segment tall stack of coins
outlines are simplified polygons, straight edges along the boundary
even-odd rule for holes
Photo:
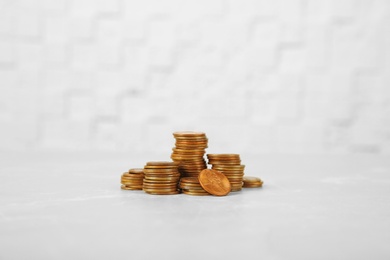
[[[208,163],[212,165],[212,168],[221,172],[228,178],[231,185],[232,191],[239,191],[242,189],[244,172],[245,165],[241,165],[241,160],[239,154],[207,154],[208,159]]]
[[[208,140],[204,132],[195,132],[186,131],[182,132],[176,132],[172,134],[176,140],[175,146],[171,155],[172,160],[179,163],[179,171],[182,177],[197,177],[200,171],[207,168],[206,162],[204,158],[205,150],[208,146]]]
[[[144,173],[145,175],[143,183],[143,189],[146,193],[158,195],[166,195],[177,194],[179,193],[178,188],[178,183],[180,179],[180,174],[178,170],[178,163],[172,162],[159,161],[157,162],[147,162],[144,168]]]
[[[143,185],[144,173],[142,168],[135,168],[131,169],[127,172],[123,173],[121,177],[121,184],[122,184],[121,188],[125,190],[141,190],[143,189]]]
[[[189,195],[200,196],[211,195],[206,191],[204,190],[200,184],[199,179],[196,177],[184,177],[180,179],[180,184],[179,186],[182,192],[183,193]]]

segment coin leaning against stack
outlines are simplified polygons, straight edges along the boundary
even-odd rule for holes
[[[240,154],[207,154],[208,163],[212,165],[212,169],[217,170],[223,173],[228,179],[231,184],[232,191],[240,191],[243,186],[243,181],[244,171],[245,165],[241,164]]]
[[[176,140],[175,146],[172,150],[171,159],[175,162],[179,163],[179,172],[181,173],[181,177],[197,177],[200,171],[207,168],[206,162],[204,158],[205,150],[208,146],[208,139],[205,134],[206,133],[200,132],[183,131],[181,132],[174,132],[173,135]]]
[[[178,163],[173,162],[159,161],[154,162],[147,162],[143,169],[145,174],[143,184],[143,189],[146,193],[158,195],[170,195],[179,193],[178,188],[178,183],[180,179],[180,174],[178,170]]]
[[[211,194],[209,193],[203,189],[197,177],[184,177],[180,179],[180,183],[179,187],[180,187],[182,193],[189,195],[200,196],[206,196]]]
[[[144,173],[142,168],[134,168],[132,169],[131,169],[127,172],[123,173],[121,177],[121,184],[122,184],[121,188],[125,190],[142,190],[143,186]]]
[[[215,196],[224,196],[228,194],[232,189],[232,188],[231,184],[226,176],[222,173],[216,170],[212,169],[203,169],[199,174],[199,182],[203,189]]]

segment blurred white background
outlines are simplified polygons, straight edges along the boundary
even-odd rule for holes
[[[168,0],[127,1],[121,0],[0,0],[0,150],[33,151],[50,150],[168,151],[174,146],[173,130],[197,130],[206,132],[209,138],[209,152],[292,153],[390,153],[390,0],[277,0],[194,0],[190,1]]]

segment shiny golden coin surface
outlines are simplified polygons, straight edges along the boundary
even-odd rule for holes
[[[260,178],[256,177],[249,176],[245,176],[243,179],[244,183],[243,187],[248,188],[253,188],[262,187],[263,183],[263,182]]]
[[[180,182],[180,186],[193,187],[201,187],[200,183],[192,183]]]
[[[159,178],[171,178],[180,177],[180,172],[169,173],[167,172],[156,172],[154,173],[150,173],[144,176],[146,177],[143,178],[152,178],[150,177]]]
[[[143,168],[132,168],[131,170],[130,168],[128,172],[132,174],[143,174]]]
[[[222,196],[226,195],[230,192],[231,188],[231,185],[229,181],[226,176],[222,173],[216,170],[209,169],[205,169],[200,172],[198,177],[200,183],[203,188],[204,189],[211,194],[217,196]]]
[[[175,195],[180,193],[179,191],[163,192],[146,191],[145,191],[145,193],[152,195]]]
[[[172,173],[176,173],[178,172],[178,168],[164,169],[160,169],[154,168],[156,169],[148,169],[150,168],[143,170],[145,171],[145,175],[149,174],[158,173],[168,173],[166,174]]]
[[[222,165],[224,166],[220,165],[213,165],[212,167],[213,169],[224,170],[243,170],[245,169],[245,165]]]
[[[151,176],[147,176],[142,180],[147,181],[175,181],[180,179],[180,174],[177,175],[169,176],[168,177],[156,176],[155,175]]]
[[[141,183],[142,185],[143,181],[144,180],[136,180],[138,181],[131,180],[121,179],[121,182],[124,183],[128,183],[132,184],[132,183],[136,184]]]
[[[173,133],[173,136],[178,137],[185,137],[202,136],[206,136],[204,132],[190,131],[178,131]]]
[[[182,177],[180,181],[182,182],[191,183],[199,183],[199,182],[198,178],[194,177],[184,177],[183,179]]]
[[[135,179],[135,180],[139,179],[143,179],[144,177],[144,175],[138,175],[128,174],[124,174],[120,177],[126,179]]]
[[[231,158],[240,158],[240,155],[238,154],[207,154],[207,157],[215,159],[226,158],[230,159]]]
[[[201,186],[197,187],[184,186],[180,186],[180,189],[184,190],[193,191],[204,191],[204,190]]]
[[[171,158],[175,160],[176,161],[199,161],[203,162],[203,156],[191,156],[175,155],[171,155]]]
[[[208,163],[209,164],[217,166],[232,165],[239,165],[241,164],[241,160],[236,160],[232,161],[234,160],[221,161],[211,160],[209,158]]]
[[[190,191],[182,190],[182,193],[187,195],[198,196],[209,196],[212,194],[208,193],[202,193]]]
[[[134,174],[124,173],[123,172],[122,177],[135,178],[143,178],[144,174],[143,173],[141,174]]]
[[[173,149],[172,147],[172,151],[176,153],[185,154],[189,153],[192,154],[200,154],[204,155],[205,153],[205,149],[182,149],[174,147]]]
[[[178,193],[180,191],[176,189],[146,189],[144,188],[143,190],[148,193],[152,193],[153,194],[157,193],[162,194]]]
[[[149,166],[177,166],[177,163],[169,161],[149,161],[151,162],[147,162],[146,165]]]
[[[121,189],[126,190],[142,190],[142,187],[138,188],[139,187],[136,188],[128,187],[125,185],[121,185]]]
[[[178,166],[153,166],[145,165],[144,170],[144,174],[146,170],[155,170],[159,169],[166,170],[172,170],[177,169]]]
[[[157,186],[157,184],[155,185],[149,185],[144,183],[144,187],[143,185],[142,189],[147,190],[160,190],[158,191],[163,190],[177,190],[177,185],[161,186]]]
[[[143,188],[143,186],[141,185],[124,185],[125,187],[130,189],[137,190],[142,190]]]

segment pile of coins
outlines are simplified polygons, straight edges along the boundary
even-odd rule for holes
[[[180,183],[179,187],[180,187],[182,193],[189,195],[203,196],[207,195],[211,195],[211,194],[204,190],[201,185],[198,178],[196,177],[184,177],[180,179]]]
[[[144,172],[142,168],[133,168],[135,169],[130,169],[129,171],[122,174],[121,179],[121,185],[122,183],[121,189],[128,190],[142,190],[143,186]]]
[[[212,165],[211,169],[208,169],[204,156],[205,150],[208,146],[208,139],[204,132],[191,132],[186,131],[172,133],[176,140],[175,146],[172,150],[171,158],[174,162],[162,161],[147,162],[143,169],[137,168],[131,169],[127,172],[123,173],[121,177],[121,188],[125,190],[144,190],[147,194],[164,195],[169,195],[181,193],[189,195],[202,196],[209,195],[224,196],[233,191],[240,191],[242,187],[249,188],[253,188],[262,187],[263,182],[260,178],[254,177],[244,176],[244,171],[245,165],[241,164],[240,154],[207,154],[208,164]]]
[[[205,150],[208,146],[208,140],[204,132],[176,132],[172,134],[176,140],[175,146],[171,155],[171,159],[175,162],[179,162],[179,172],[181,173],[181,177],[197,177],[200,171],[207,168],[206,162],[204,158]]]
[[[174,162],[169,162],[159,161],[157,162],[147,162],[143,169],[144,173],[143,189],[146,193],[158,195],[170,195],[179,193],[178,188],[178,183],[180,179],[180,174],[178,170],[178,164]]]
[[[244,171],[245,165],[241,165],[241,160],[239,154],[207,154],[208,159],[208,163],[212,165],[212,169],[217,170],[223,173],[228,179],[231,185],[232,189],[231,191],[240,191],[243,186],[243,181]]]
[[[244,188],[255,188],[262,187],[263,183],[263,181],[259,178],[255,177],[245,176],[243,179],[244,184],[243,185]]]

